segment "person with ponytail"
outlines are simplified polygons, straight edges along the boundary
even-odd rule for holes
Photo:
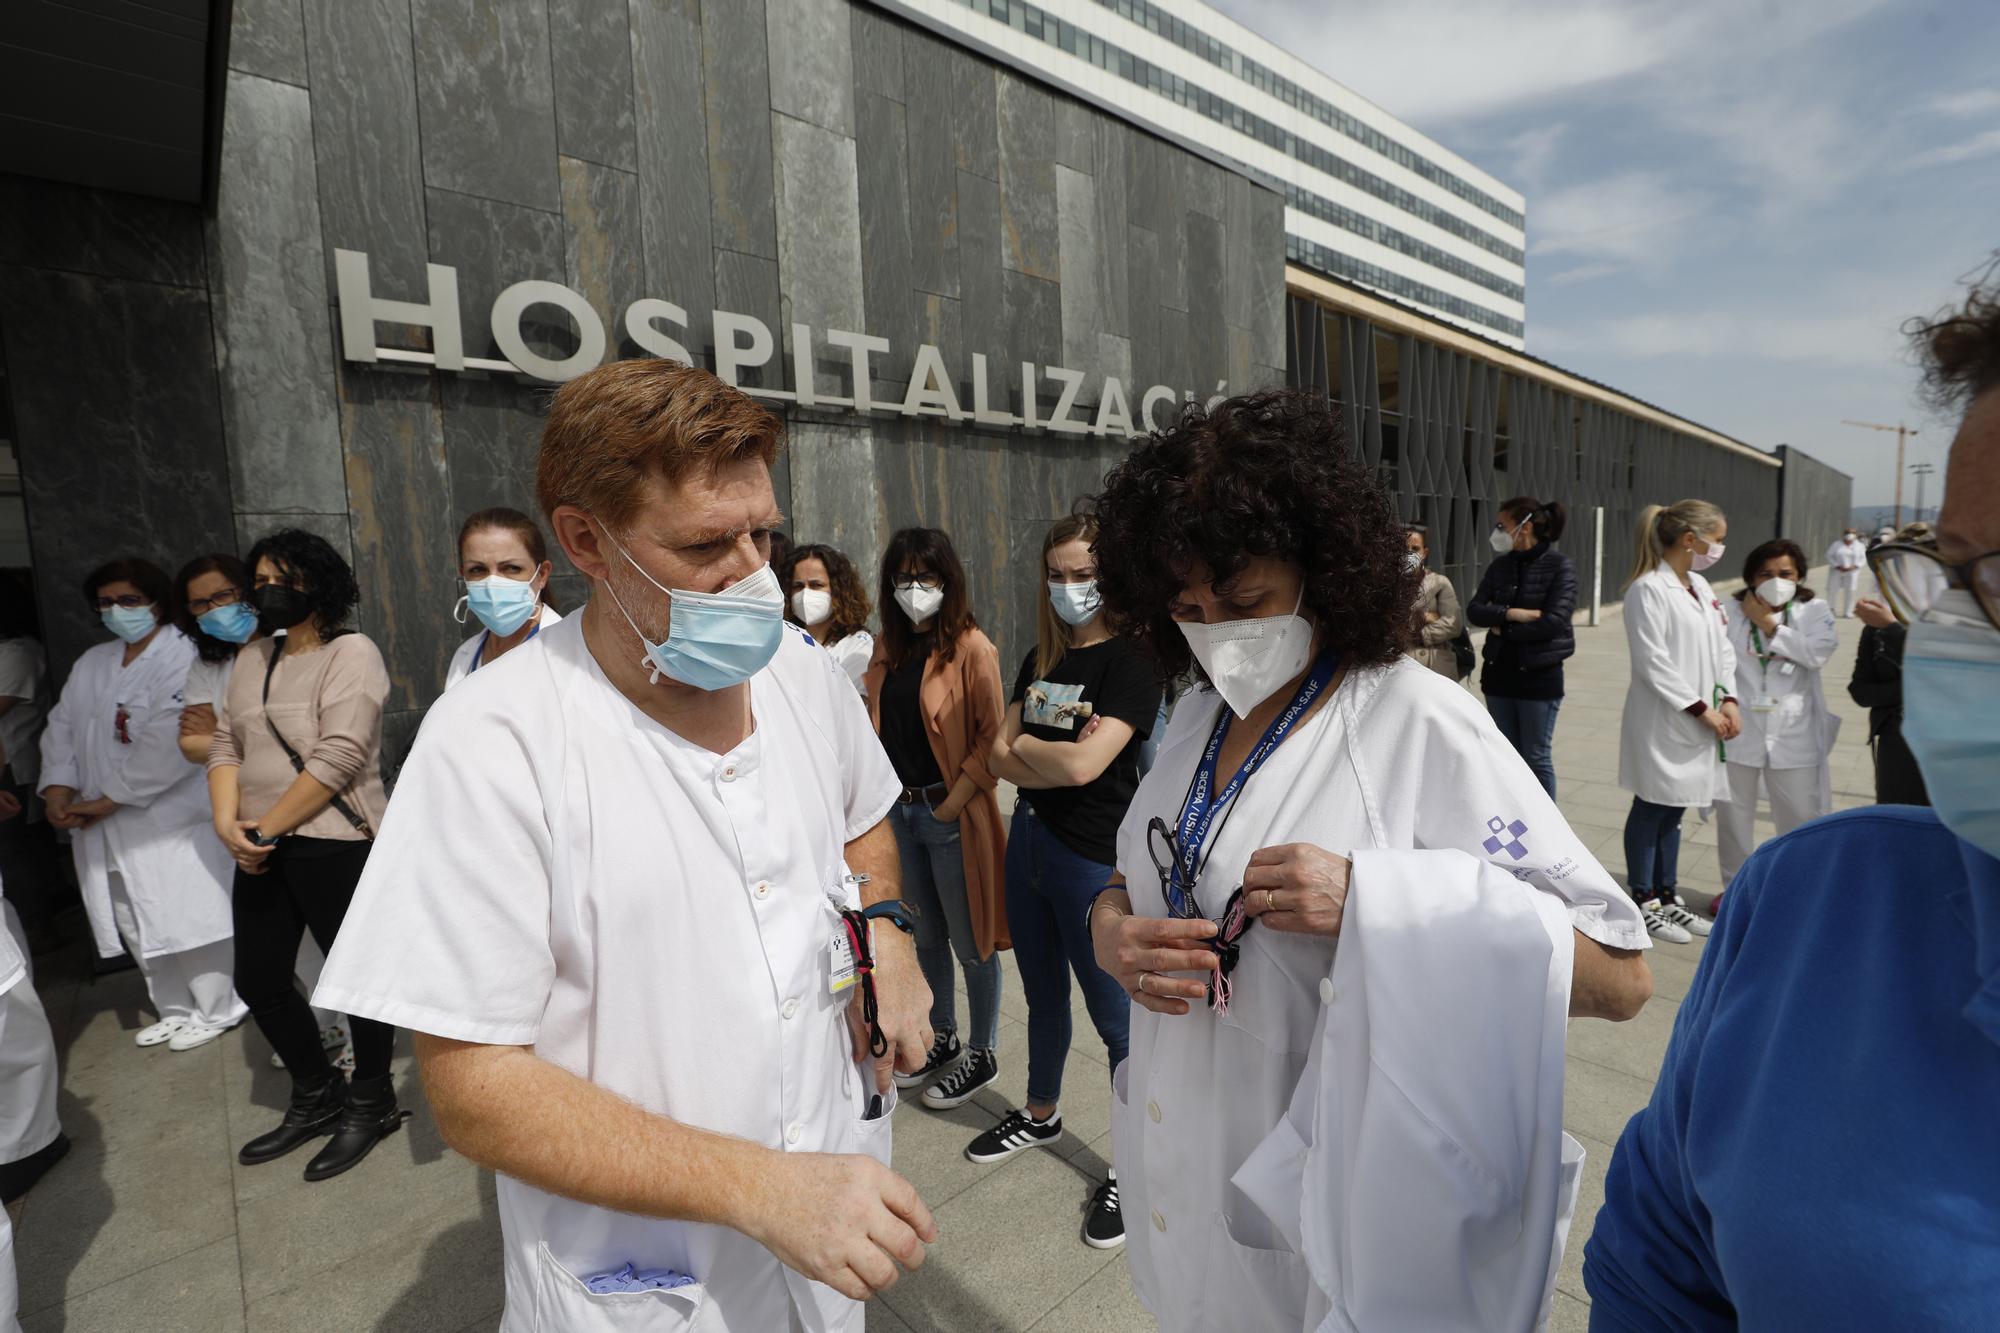
[[[468,609],[484,631],[465,640],[456,650],[447,670],[446,689],[535,636],[545,627],[563,619],[549,601],[547,584],[553,570],[541,529],[529,516],[513,508],[497,507],[477,511],[465,520],[458,538],[459,572],[465,591],[455,615],[462,622]]]
[[[1742,722],[1735,693],[1737,672],[1726,612],[1702,573],[1723,557],[1728,523],[1722,509],[1703,499],[1686,499],[1669,506],[1648,505],[1637,522],[1634,563],[1626,583],[1623,613],[1632,672],[1621,724],[1620,785],[1634,794],[1624,831],[1628,889],[1643,911],[1651,936],[1679,944],[1710,932],[1709,921],[1689,911],[1676,893],[1681,820],[1688,807],[1706,808],[1732,799],[1725,761],[1728,744],[1741,734]]]
[[[1497,554],[1465,611],[1471,624],[1487,627],[1480,684],[1492,718],[1553,799],[1557,792],[1551,741],[1565,691],[1563,662],[1576,652],[1572,620],[1579,582],[1573,560],[1552,548],[1566,525],[1566,511],[1558,501],[1521,496],[1504,502],[1489,540]]]
[[[853,562],[836,548],[818,543],[791,548],[778,568],[787,599],[785,618],[805,629],[820,646],[828,651],[857,690],[865,695],[863,679],[874,652],[875,637],[866,629],[871,610],[869,595]]]

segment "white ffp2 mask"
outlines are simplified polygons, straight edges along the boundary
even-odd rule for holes
[[[1202,670],[1224,701],[1239,718],[1243,718],[1287,682],[1304,671],[1312,656],[1313,625],[1295,612],[1291,614],[1214,623],[1179,622],[1181,630]]]
[[[1757,596],[1771,608],[1781,608],[1793,601],[1797,593],[1797,585],[1795,581],[1779,577],[1773,577],[1763,582],[1757,589]]]
[[[831,617],[834,601],[829,590],[801,588],[792,595],[792,608],[801,623],[809,627],[819,625]]]
[[[894,593],[895,600],[914,625],[923,623],[934,617],[942,607],[944,596],[942,588],[917,587],[897,588]]]

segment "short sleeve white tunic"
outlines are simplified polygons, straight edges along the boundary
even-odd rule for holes
[[[321,1005],[455,1040],[518,1045],[659,1115],[784,1151],[890,1153],[889,1117],[863,1120],[873,1086],[854,1064],[841,995],[830,994],[829,942],[839,920],[830,895],[843,893],[843,846],[882,819],[901,788],[855,693],[829,657],[794,629],[751,685],[755,733],[724,755],[678,738],[635,708],[601,672],[575,615],[447,691],[425,721],[314,999]],[[862,1307],[788,1269],[752,1240],[723,1228],[621,1214],[558,1197],[503,1176],[499,1179],[507,1302],[503,1331],[648,1327],[763,1333],[798,1322],[809,1331],[860,1329]],[[688,1272],[700,1286],[636,1296],[592,1296],[580,1280],[627,1264]]]

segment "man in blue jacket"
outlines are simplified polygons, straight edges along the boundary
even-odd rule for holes
[[[1595,1331],[2000,1329],[2000,455],[2000,286],[1988,285],[1920,331],[1930,387],[1939,402],[1967,409],[1951,450],[1936,552],[1892,542],[1870,557],[1893,607],[1910,624],[1905,659],[1905,733],[1935,800],[1934,810],[1890,805],[1832,815],[1765,845],[1734,880],[1678,1019],[1652,1101],[1625,1129],[1613,1158],[1584,1269]]]

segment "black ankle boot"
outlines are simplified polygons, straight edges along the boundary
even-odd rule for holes
[[[245,1165],[255,1165],[281,1157],[309,1141],[333,1131],[345,1104],[345,1085],[343,1079],[335,1075],[316,1085],[294,1081],[291,1102],[280,1125],[244,1145],[239,1152],[239,1162]]]
[[[67,1136],[59,1132],[57,1138],[38,1152],[0,1167],[0,1204],[10,1205],[26,1194],[40,1178],[70,1151],[71,1143]]]
[[[304,1178],[308,1181],[324,1180],[342,1173],[360,1163],[380,1140],[397,1131],[410,1113],[399,1108],[390,1077],[353,1080],[348,1084],[346,1102],[332,1140],[317,1153],[305,1169]]]

